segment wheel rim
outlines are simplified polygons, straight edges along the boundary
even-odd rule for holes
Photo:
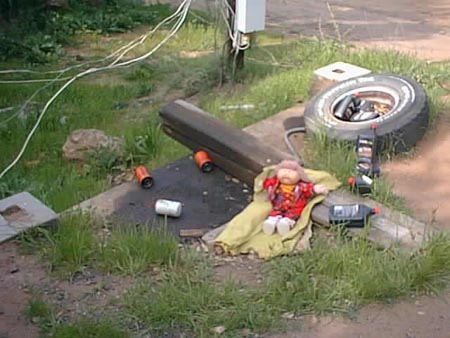
[[[334,99],[331,105],[330,114],[332,118],[342,123],[363,123],[369,121],[373,124],[382,119],[385,119],[394,112],[395,112],[400,102],[400,97],[396,91],[386,87],[377,86],[360,88],[347,91]],[[352,121],[336,117],[335,115],[337,108],[342,101],[350,95],[352,95],[363,101],[366,106],[364,111],[376,113],[378,116],[371,118],[358,121],[359,120],[352,120]]]

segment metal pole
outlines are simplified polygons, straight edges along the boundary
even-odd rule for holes
[[[231,37],[227,34],[228,38],[227,39],[227,61],[228,69],[231,70],[232,77],[234,77],[236,71],[238,71],[242,69],[244,65],[244,51],[240,49],[233,45],[233,41]],[[232,29],[233,35],[236,39],[238,37],[234,20],[233,21],[233,14],[236,14],[236,0],[227,0],[229,5],[228,14],[228,21],[229,25]],[[234,19],[236,19],[235,15]]]

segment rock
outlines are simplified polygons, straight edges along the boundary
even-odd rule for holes
[[[283,313],[281,317],[284,319],[293,319],[295,318],[295,314],[292,312],[285,312],[287,313]]]
[[[63,152],[64,158],[71,160],[85,160],[94,153],[102,149],[107,149],[115,153],[119,156],[124,153],[124,141],[120,138],[107,135],[102,130],[90,129],[81,129],[72,131],[63,147]]]
[[[214,333],[221,334],[225,332],[226,328],[223,326],[216,326],[218,327],[214,327],[212,330]]]

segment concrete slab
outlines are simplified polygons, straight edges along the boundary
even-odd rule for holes
[[[28,192],[22,192],[4,199],[0,200],[0,243],[8,240],[14,237],[21,232],[33,227],[53,224],[57,221],[58,215],[52,210]]]
[[[300,119],[303,115],[305,106],[302,104],[298,104],[294,106],[265,119],[244,128],[243,130],[247,132],[263,142],[274,147],[276,147],[283,152],[286,153],[286,157],[290,157],[290,152],[284,140],[284,137],[286,130],[294,127],[299,127],[300,122],[287,126],[285,122]],[[300,133],[291,136],[290,139],[296,149],[301,150],[303,147],[304,134]]]

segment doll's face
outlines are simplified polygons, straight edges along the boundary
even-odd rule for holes
[[[295,170],[284,168],[278,170],[277,177],[281,184],[293,185],[297,183],[300,179],[300,174]]]

